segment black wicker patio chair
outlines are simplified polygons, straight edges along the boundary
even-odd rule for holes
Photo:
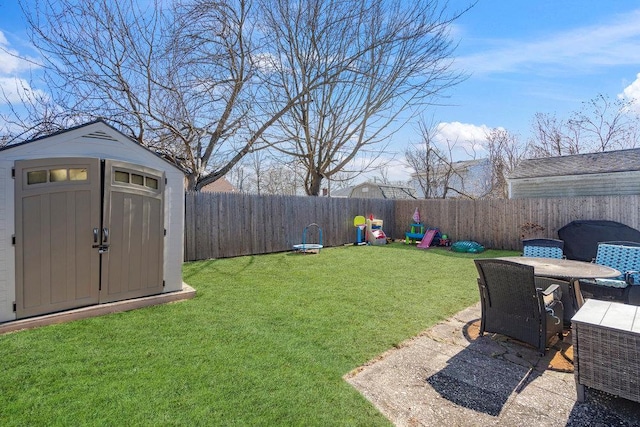
[[[502,334],[534,346],[544,356],[547,343],[555,335],[562,340],[563,318],[563,309],[560,286],[556,284],[549,286],[546,290],[537,289],[533,267],[504,260],[492,259],[476,259],[475,263],[479,274],[478,282],[481,302],[481,320],[480,333],[481,337],[485,332]]]

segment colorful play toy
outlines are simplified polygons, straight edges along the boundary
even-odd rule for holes
[[[372,214],[370,218],[366,220],[367,230],[367,240],[369,244],[374,245],[379,245],[386,244],[386,235],[382,229],[383,225],[383,220],[379,219],[374,219]]]
[[[481,245],[474,241],[457,241],[451,245],[451,250],[455,252],[468,253],[481,253],[486,249]]]
[[[323,240],[322,229],[315,223],[313,223],[304,228],[303,233],[302,244],[293,245],[293,249],[298,252],[303,253],[318,253],[323,246]],[[313,226],[317,227],[318,233],[318,243],[307,243],[307,234],[309,227]]]
[[[356,216],[354,219],[354,226],[357,227],[357,239],[354,245],[365,245],[366,243],[364,234],[364,230],[366,227],[366,220],[364,216]]]
[[[425,233],[425,228],[423,224],[419,223],[412,223],[411,226],[411,231],[405,233],[405,243],[408,244],[423,240]]]

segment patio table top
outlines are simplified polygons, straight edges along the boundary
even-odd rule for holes
[[[535,257],[526,257],[515,256],[511,257],[502,257],[497,259],[505,260],[534,267],[534,274],[537,276],[570,279],[611,278],[621,276],[621,272],[613,268],[593,263],[573,260]]]

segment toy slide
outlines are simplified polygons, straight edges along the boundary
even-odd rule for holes
[[[425,232],[424,236],[421,241],[417,246],[417,248],[429,248],[435,236],[438,232],[438,229],[430,229]]]

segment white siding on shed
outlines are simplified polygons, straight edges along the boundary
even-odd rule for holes
[[[6,164],[0,164],[0,322],[11,320],[15,319],[15,313],[13,313],[13,301],[15,301],[15,256],[12,243],[13,223],[14,214],[13,207],[13,200],[8,197],[9,192],[12,198],[13,192],[13,180],[11,176],[12,167]]]

